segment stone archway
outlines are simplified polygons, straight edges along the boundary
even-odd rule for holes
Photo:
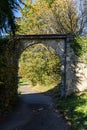
[[[45,35],[40,35],[36,36],[38,35],[34,35],[30,37],[28,36],[24,37],[26,36],[22,37],[24,36],[20,37],[18,37],[18,41],[21,41],[18,43],[18,47],[17,47],[19,54],[18,54],[20,58],[21,53],[28,47],[31,45],[39,43],[42,43],[51,47],[55,50],[56,54],[60,57],[61,63],[62,78],[62,83],[63,89],[62,89],[64,92],[62,93],[66,94],[64,93],[65,91],[65,82],[66,82],[65,79],[64,70],[65,72],[65,64],[64,66],[65,62],[65,59],[66,61],[65,56],[65,46],[66,38],[64,35],[61,39],[60,37],[58,38],[54,37],[56,36],[52,37],[51,36],[53,35],[49,36],[47,34],[45,38]]]
[[[7,43],[3,44],[4,46],[4,50],[1,54],[3,58],[3,63],[5,63],[4,67],[3,65],[3,70],[1,70],[1,72],[3,76],[0,77],[1,78],[0,81],[4,83],[3,86],[1,84],[2,89],[0,97],[0,102],[1,102],[3,107],[7,109],[12,104],[14,103],[17,98],[18,94],[18,69],[19,71],[18,65],[20,56],[23,51],[29,46],[36,43],[43,43],[48,45],[52,47],[56,52],[60,58],[61,62],[61,70],[62,74],[61,79],[62,80],[61,85],[61,96],[66,96],[70,94],[76,89],[75,82],[73,82],[75,78],[75,74],[74,59],[74,54],[72,49],[70,46],[71,43],[70,42],[71,37],[70,37],[66,35],[62,35],[51,34],[47,35],[32,35],[26,36],[28,35],[21,36],[17,36],[13,39],[10,39]],[[3,96],[4,94],[4,98]]]
[[[18,96],[18,91],[17,93],[18,87],[18,65],[20,56],[23,51],[29,46],[33,44],[40,43],[46,44],[52,47],[56,52],[60,58],[61,62],[61,70],[62,74],[61,78],[61,96],[65,96],[69,95],[73,92],[80,91],[87,89],[86,80],[87,82],[87,76],[85,76],[85,71],[86,73],[87,69],[86,65],[79,63],[78,58],[76,60],[74,52],[71,46],[72,44],[72,39],[73,37],[69,35],[63,35],[49,34],[47,35],[27,35],[17,36],[14,38],[7,41],[6,39],[3,43],[2,45],[1,43],[0,50],[0,61],[2,66],[0,70],[0,88],[1,86],[0,93],[0,104],[1,104],[0,108],[0,112],[3,112],[6,108],[6,111],[8,107],[8,110],[10,106],[12,106],[16,100]],[[83,69],[84,70],[84,74],[81,73],[83,72],[79,70]],[[85,79],[85,83],[84,85],[84,80],[82,79]]]
[[[69,39],[71,38],[66,36],[68,35],[56,35],[51,34],[49,35],[28,35],[30,36],[26,35],[14,37],[16,38],[11,40],[10,41],[9,43],[13,49],[9,48],[11,49],[8,51],[12,50],[13,55],[11,55],[12,61],[14,65],[14,68],[16,68],[15,77],[16,81],[16,85],[18,81],[18,64],[19,58],[21,54],[25,49],[31,45],[38,43],[42,43],[52,47],[56,52],[60,58],[61,62],[61,70],[62,74],[61,79],[62,77],[61,81],[62,80],[61,84],[62,88],[61,94],[62,96],[69,95],[71,92],[72,94],[73,89],[72,89],[73,84],[73,80],[74,74],[71,67],[71,64],[73,64],[73,60],[72,59],[73,55],[72,50],[70,47]]]

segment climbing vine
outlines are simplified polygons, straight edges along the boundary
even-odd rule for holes
[[[15,78],[16,72],[17,71],[13,69],[14,67],[14,62],[11,60],[9,59],[12,59],[12,52],[14,53],[12,49],[12,45],[8,43],[8,39],[0,39],[0,115],[1,115],[6,111],[7,113],[10,109],[11,110],[12,107],[14,103],[17,98],[17,90],[16,92],[17,88],[17,82]]]
[[[72,47],[75,54],[79,59],[80,60],[86,63],[87,63],[87,37],[75,37],[73,41],[73,44],[70,46]]]

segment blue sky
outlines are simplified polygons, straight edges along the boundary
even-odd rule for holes
[[[15,16],[17,17],[21,17],[21,15],[20,11],[15,11]],[[33,4],[35,0],[32,0],[32,2]]]
[[[18,12],[15,12],[15,16],[17,17],[21,17],[21,15],[20,11],[16,11]]]

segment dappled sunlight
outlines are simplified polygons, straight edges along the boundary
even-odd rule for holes
[[[62,99],[61,98],[57,96],[56,100],[57,102],[58,107],[56,108],[60,109],[61,112],[63,112],[65,117],[68,118],[68,119],[71,123],[73,127],[73,129],[78,130],[86,130],[87,128],[87,93],[84,93],[83,91],[83,93],[79,95],[79,93],[66,97],[68,98]]]

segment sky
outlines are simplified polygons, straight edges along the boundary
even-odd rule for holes
[[[14,12],[16,17],[21,17],[21,15],[20,11],[16,11]],[[35,0],[32,0],[32,2],[33,4]],[[21,6],[23,6],[22,4]]]

